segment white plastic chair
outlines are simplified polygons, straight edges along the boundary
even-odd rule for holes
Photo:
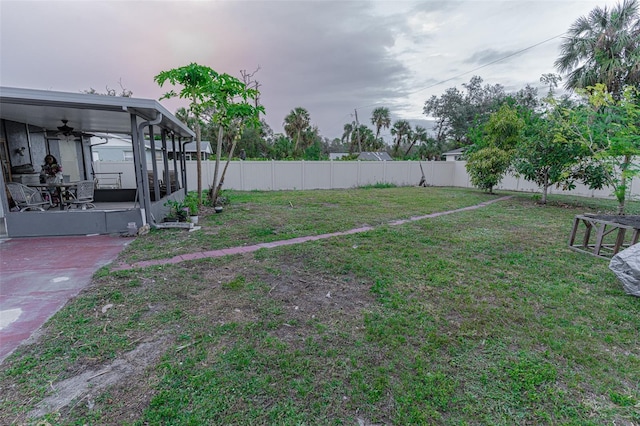
[[[50,200],[45,200],[39,191],[17,182],[8,182],[6,184],[12,198],[21,212],[34,209],[37,210],[44,211],[52,206]]]
[[[72,196],[70,200],[66,201],[69,205],[69,209],[73,206],[85,210],[88,208],[95,208],[95,205],[93,204],[94,194],[94,190],[95,186],[94,181],[90,180],[85,180],[77,183],[75,193],[71,193]]]

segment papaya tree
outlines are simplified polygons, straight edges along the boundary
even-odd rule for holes
[[[197,182],[198,199],[202,200],[201,141],[202,116],[206,111],[211,115],[211,120],[218,128],[218,136],[214,179],[208,194],[210,200],[214,205],[224,180],[224,176],[236,145],[246,125],[260,126],[259,113],[265,110],[256,101],[260,93],[255,89],[248,88],[242,81],[227,74],[220,74],[209,67],[192,63],[186,66],[160,72],[154,79],[161,87],[167,82],[174,86],[179,85],[183,88],[177,93],[172,89],[160,98],[167,99],[175,97],[187,99],[190,103],[188,108],[195,118],[196,147],[197,155]],[[220,178],[219,173],[223,136],[225,131],[230,131],[234,125],[237,130],[229,151],[228,159]]]
[[[224,182],[224,178],[238,142],[247,126],[257,128],[261,126],[259,114],[264,112],[264,107],[257,102],[259,91],[249,87],[238,79],[227,74],[220,74],[211,84],[211,106],[214,112],[211,119],[218,127],[218,137],[213,181],[208,196],[211,203],[215,205]],[[219,173],[224,132],[234,132],[234,136],[227,156],[227,160],[221,173]]]
[[[192,115],[196,136],[197,174],[197,184],[198,200],[202,200],[202,189],[201,138],[202,115],[211,103],[212,95],[212,82],[218,78],[218,73],[208,67],[193,63],[189,64],[189,65],[161,72],[154,77],[154,81],[161,87],[167,82],[174,86],[182,86],[182,89],[176,93],[173,89],[164,94],[160,99],[167,99],[178,97],[189,101],[189,107],[182,114],[186,116]]]

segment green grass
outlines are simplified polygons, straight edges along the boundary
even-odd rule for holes
[[[477,192],[448,188],[431,188],[427,190],[412,188],[380,188],[374,186],[362,189],[264,192],[247,192],[225,191],[225,196],[231,200],[222,214],[210,214],[200,219],[203,230],[187,234],[180,230],[167,230],[153,231],[143,239],[136,239],[126,250],[123,257],[128,262],[170,257],[194,251],[203,251],[235,246],[288,239],[304,235],[316,235],[347,230],[365,225],[376,226],[390,221],[445,210],[473,205],[497,197]]]
[[[625,294],[604,260],[569,250],[566,244],[574,215],[586,212],[616,210],[613,201],[551,197],[549,206],[538,206],[530,195],[521,195],[482,208],[396,226],[385,225],[391,220],[463,207],[494,198],[477,192],[439,188],[369,188],[361,190],[260,193],[233,193],[224,214],[210,216],[205,235],[157,233],[136,240],[124,257],[153,258],[152,244],[164,254],[192,247],[247,244],[271,240],[274,230],[290,237],[346,230],[366,223],[379,226],[368,232],[256,252],[252,254],[129,271],[96,274],[93,285],[51,319],[37,344],[23,346],[0,367],[0,423],[23,422],[26,414],[61,381],[88,369],[99,370],[143,342],[165,341],[154,363],[94,396],[92,410],[81,400],[48,417],[52,424],[245,424],[319,425],[358,424],[358,420],[382,424],[497,424],[560,424],[567,425],[636,424],[640,421],[640,302]],[[100,308],[109,302],[115,305],[104,314]],[[631,212],[640,213],[640,204],[631,203]],[[226,225],[212,233],[215,221]]]

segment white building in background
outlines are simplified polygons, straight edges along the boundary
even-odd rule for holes
[[[465,148],[459,148],[457,149],[442,153],[442,156],[444,156],[446,161],[459,161],[463,160],[463,159]]]
[[[386,152],[362,152],[358,155],[357,160],[366,161],[393,161],[393,158]]]
[[[133,150],[130,135],[104,134],[100,134],[96,133],[91,139],[92,162],[133,162]],[[186,160],[196,160],[196,141],[186,143],[184,148]],[[211,144],[207,141],[201,141],[201,155],[203,160],[207,159],[213,154]],[[156,160],[162,159],[162,155],[161,151],[162,147],[161,141],[155,140]],[[151,163],[151,146],[148,140],[144,142],[147,162]],[[168,158],[172,160],[173,158],[172,146],[171,142],[167,142],[168,153]]]
[[[338,160],[349,155],[349,153],[347,152],[337,152],[333,153],[329,153],[329,159],[332,160]]]

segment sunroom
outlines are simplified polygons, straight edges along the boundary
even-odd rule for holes
[[[196,135],[156,100],[0,87],[0,160],[2,168],[0,183],[5,189],[0,195],[0,230],[10,237],[127,233],[134,223],[136,228],[160,223],[169,211],[165,204],[168,199],[180,200],[185,196],[187,189],[184,147]],[[95,133],[129,135],[132,145],[135,186],[125,189],[116,185],[99,186],[100,177],[94,171],[92,160],[92,137]],[[54,156],[62,167],[61,182],[58,187],[59,207],[47,206],[43,209],[19,209],[12,197],[7,184],[12,182],[40,191],[46,190],[40,180],[41,167],[47,154]],[[93,182],[93,202],[91,208],[71,208],[71,203],[65,203],[67,193],[73,197],[74,186],[86,181]],[[145,154],[145,141],[155,140],[150,163]],[[168,152],[181,152],[169,159]]]

